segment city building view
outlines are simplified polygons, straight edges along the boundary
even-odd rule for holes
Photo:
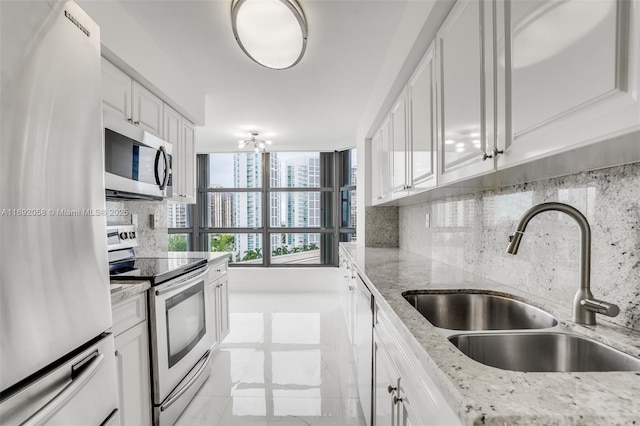
[[[228,251],[233,253],[232,262],[261,263],[263,255],[262,227],[263,207],[268,209],[268,227],[280,228],[282,232],[270,232],[269,237],[272,263],[319,263],[322,233],[301,232],[296,228],[320,228],[322,210],[320,152],[277,153],[269,154],[268,187],[268,206],[262,206],[263,188],[262,153],[209,154],[209,171],[208,188],[217,190],[206,192],[204,199],[206,203],[205,217],[201,219],[203,228],[212,228],[218,232],[207,234],[210,251]],[[185,204],[169,204],[167,212],[168,228],[190,228],[188,209]],[[188,234],[173,234],[169,237],[170,250],[187,250]],[[354,228],[356,214],[355,191],[349,191],[348,221]],[[349,173],[350,184],[355,186],[356,164],[353,164]],[[242,228],[242,233],[233,231]]]

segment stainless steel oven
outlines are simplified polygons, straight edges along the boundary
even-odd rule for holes
[[[149,294],[149,301],[151,325],[153,388],[154,424],[172,425],[208,376],[210,372],[211,347],[213,343],[213,333],[207,320],[212,315],[210,295],[207,291],[207,280],[209,268],[205,266],[152,288]]]

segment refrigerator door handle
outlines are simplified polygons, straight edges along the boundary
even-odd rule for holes
[[[87,364],[85,368],[74,378],[54,397],[50,400],[36,412],[21,424],[21,426],[32,426],[45,424],[49,420],[69,402],[92,378],[100,368],[105,358],[103,354],[100,354]]]

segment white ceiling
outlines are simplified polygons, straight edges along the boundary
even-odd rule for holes
[[[114,1],[103,3],[102,7],[117,4],[131,16],[154,43],[182,74],[182,83],[186,89],[199,91],[206,100],[205,125],[197,130],[198,152],[237,150],[237,140],[250,130],[256,130],[274,142],[271,150],[332,150],[356,145],[356,132],[407,6],[407,0],[299,0],[308,21],[309,32],[307,51],[301,62],[290,70],[275,71],[259,66],[243,54],[233,37],[230,20],[230,1]],[[99,10],[93,1],[86,1],[87,10],[102,27]],[[102,28],[103,42],[113,30]],[[125,25],[117,32],[128,31]]]

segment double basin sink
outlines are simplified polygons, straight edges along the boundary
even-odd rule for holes
[[[403,297],[431,323],[446,332],[451,343],[467,356],[480,363],[501,369],[528,372],[591,372],[614,371],[640,371],[640,360],[599,342],[573,334],[549,330],[559,324],[554,317],[540,309],[510,297],[487,293],[437,293],[419,290],[403,292]]]

